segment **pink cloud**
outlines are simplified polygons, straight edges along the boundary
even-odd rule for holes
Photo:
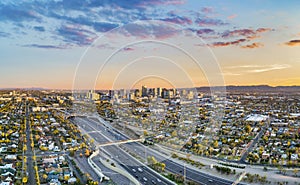
[[[241,48],[249,48],[250,49],[262,47],[264,46],[264,44],[256,42],[257,43],[248,44],[250,45],[241,46]]]
[[[237,45],[241,43],[246,41],[246,39],[239,39],[234,41],[228,42],[216,42],[211,45],[211,46],[216,47],[221,47],[233,45]]]
[[[234,14],[227,17],[229,19],[233,19],[237,17],[237,14]]]
[[[258,33],[271,31],[273,29],[269,28],[259,28],[255,31]]]

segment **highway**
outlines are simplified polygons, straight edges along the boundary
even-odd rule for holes
[[[103,152],[110,155],[111,159],[115,161],[134,177],[142,184],[160,184],[167,185],[172,184],[163,178],[148,167],[127,153],[118,146],[112,145],[110,146],[105,146],[100,148],[100,153]],[[119,135],[114,133],[101,124],[89,119],[75,118],[74,122],[78,125],[95,140],[95,142],[100,144],[103,143],[111,142],[112,140],[116,140]],[[124,136],[119,136],[122,137]]]
[[[119,147],[115,146],[104,146],[105,150],[109,150],[109,153],[112,154],[112,157],[119,159],[118,163],[122,164],[127,171],[141,180],[141,176],[136,169],[140,166],[144,166],[140,162],[136,160],[132,160],[132,156],[120,149],[120,147],[127,150],[141,158],[146,160],[148,156],[154,156],[157,160],[162,162],[166,164],[166,170],[173,173],[178,174],[185,175],[187,180],[191,180],[200,184],[209,184],[226,185],[230,185],[234,182],[228,180],[206,174],[188,167],[184,167],[184,165],[177,163],[173,161],[167,156],[161,154],[153,149],[149,148],[138,142],[129,143],[123,144]],[[126,140],[130,139],[125,135],[121,133],[117,130],[113,128],[105,126],[108,124],[104,120],[96,121],[94,119],[84,118],[76,118],[76,122],[81,126],[100,144],[105,143],[112,140],[116,141],[121,140]],[[145,174],[147,179],[156,178],[158,177],[151,177],[149,173],[148,175],[149,169]],[[132,172],[134,168],[138,172]],[[239,183],[240,185],[243,183]]]

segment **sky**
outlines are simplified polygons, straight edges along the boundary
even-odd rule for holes
[[[149,86],[186,87],[197,86],[234,85],[257,85],[264,84],[273,86],[286,85],[300,85],[300,77],[299,73],[300,65],[300,3],[296,0],[283,1],[277,0],[253,0],[249,1],[227,0],[218,1],[214,0],[207,1],[201,0],[153,0],[149,1],[137,0],[37,0],[1,0],[0,5],[0,88],[22,88],[39,87],[55,89],[70,89],[75,88],[94,89],[102,89],[135,88],[143,84]]]

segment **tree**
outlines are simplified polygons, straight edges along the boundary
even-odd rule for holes
[[[298,171],[299,170],[295,168],[293,171],[293,172],[295,176],[296,177],[297,177]]]
[[[48,175],[47,177],[47,174],[43,174],[42,178],[43,176],[43,179],[47,179]]]
[[[59,132],[56,128],[53,132],[54,135],[58,135]]]
[[[87,157],[91,156],[90,155],[90,151],[87,149],[86,148],[85,155]]]
[[[145,129],[143,133],[145,135],[143,136],[148,136],[148,133]]]
[[[250,125],[248,123],[245,128],[245,132],[248,133],[250,133],[252,129]]]
[[[171,134],[172,137],[177,137],[177,131],[175,129]]]
[[[215,148],[218,148],[218,141],[216,139],[213,144],[214,149]]]
[[[69,156],[70,155],[72,157],[74,157],[75,153],[74,150],[70,150]]]

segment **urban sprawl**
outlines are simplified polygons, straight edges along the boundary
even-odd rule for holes
[[[0,90],[0,185],[25,184],[47,184],[51,185],[70,184],[213,184],[300,184],[300,93],[296,90],[286,89],[274,90],[259,88],[250,91],[242,87],[233,89],[219,88],[150,88],[142,85],[141,89],[95,90],[80,91],[31,89]]]

